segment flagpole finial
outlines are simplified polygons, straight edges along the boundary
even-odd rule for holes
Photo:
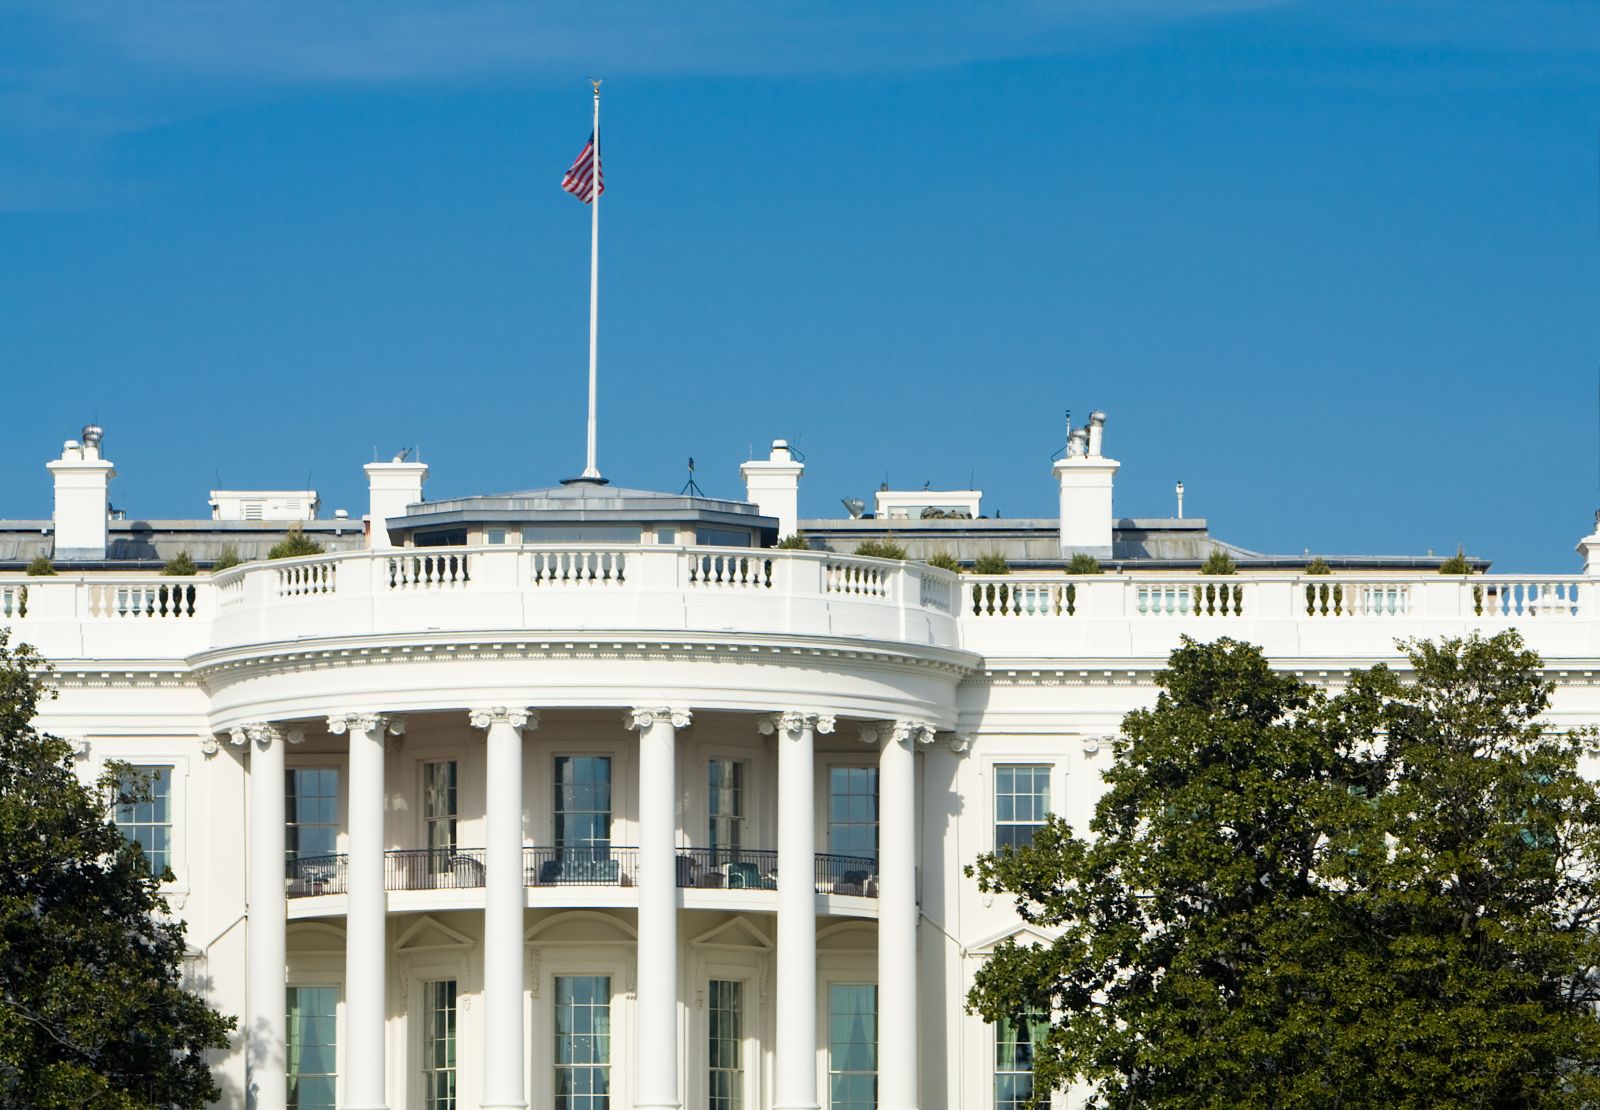
[[[590,82],[593,88],[594,95],[598,98],[600,94],[600,87],[603,82],[603,79],[592,79],[591,77]]]

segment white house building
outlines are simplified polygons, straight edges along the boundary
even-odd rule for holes
[[[885,491],[837,521],[798,517],[803,462],[782,442],[743,469],[748,501],[650,493],[587,481],[497,496],[426,501],[427,466],[405,460],[367,465],[372,500],[365,519],[320,517],[316,491],[212,491],[208,518],[144,521],[111,511],[101,429],[90,427],[47,466],[57,490],[53,519],[0,522],[0,624],[52,660],[59,698],[45,705],[42,727],[75,742],[86,775],[111,758],[156,769],[156,798],[116,816],[170,874],[169,905],[187,922],[191,981],[241,1023],[231,1051],[214,1062],[229,1108],[679,1108],[811,1110],[1010,1108],[1029,1090],[1027,1033],[990,1027],[962,1008],[974,971],[997,942],[1027,933],[1006,902],[983,897],[961,869],[980,853],[1025,839],[1051,811],[1085,825],[1122,715],[1153,700],[1152,677],[1183,633],[1261,643],[1277,665],[1319,683],[1396,655],[1396,638],[1519,628],[1558,682],[1553,724],[1600,720],[1600,535],[1582,540],[1579,575],[1440,575],[1438,558],[1325,557],[1333,575],[1306,574],[1307,558],[1258,555],[1213,539],[1204,519],[1117,518],[1100,413],[1053,468],[1061,514],[1041,521],[985,518],[981,491]],[[1011,575],[958,574],[924,562],[941,550],[963,562],[1004,552]],[[323,544],[324,554],[279,561],[264,556],[293,529]],[[910,551],[906,562],[854,556],[859,542],[890,537]],[[1196,573],[1212,550],[1229,551],[1241,570],[1226,579]],[[1108,572],[1071,578],[1062,568],[1079,551],[1098,557]],[[186,578],[158,574],[181,551],[202,568]],[[53,559],[55,576],[26,574],[36,556]],[[808,549],[772,546],[798,532]]]

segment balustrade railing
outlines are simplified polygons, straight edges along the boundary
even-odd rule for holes
[[[523,850],[524,885],[533,888],[555,886],[637,886],[639,849],[619,846],[569,847],[525,846]],[[683,848],[676,852],[676,883],[680,888],[777,891],[778,853],[767,849]],[[485,850],[478,848],[387,850],[383,861],[386,891],[415,891],[483,888],[486,874]],[[878,863],[872,858],[818,852],[815,857],[814,880],[816,893],[872,897],[878,896]],[[341,853],[297,858],[286,863],[286,896],[296,898],[348,894],[348,856]]]
[[[470,554],[466,552],[434,552],[427,549],[385,557],[386,586],[392,590],[439,589],[465,586],[470,580]]]
[[[28,585],[2,585],[0,589],[0,617],[8,619],[19,619],[27,617]]]
[[[773,559],[764,553],[716,552],[689,550],[683,554],[684,581],[691,587],[720,587],[730,589],[770,589],[773,584]]]
[[[193,581],[177,581],[167,582],[146,581],[137,583],[105,584],[91,582],[87,586],[88,616],[92,618],[155,618],[178,619],[192,618],[196,615],[197,587]]]
[[[885,599],[890,597],[890,575],[896,569],[894,564],[873,559],[829,557],[824,564],[824,592],[834,594],[845,594]]]
[[[531,567],[529,581],[534,587],[561,586],[619,586],[626,582],[626,554],[618,550],[571,549],[567,550],[534,550],[530,552]]]
[[[336,592],[339,561],[330,560],[314,562],[296,562],[275,568],[278,596],[282,598],[331,594]]]

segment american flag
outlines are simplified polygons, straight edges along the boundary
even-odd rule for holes
[[[592,134],[573,164],[566,172],[562,181],[562,188],[587,204],[591,202],[604,191],[603,175],[598,160],[594,135]]]

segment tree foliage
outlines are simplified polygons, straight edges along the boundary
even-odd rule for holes
[[[946,549],[940,548],[929,555],[926,560],[928,566],[958,573],[961,569],[961,565],[958,559]]]
[[[26,576],[34,577],[55,576],[57,573],[48,557],[40,555],[30,561],[25,571]]]
[[[801,534],[797,532],[782,537],[774,546],[777,550],[810,550],[810,542]]]
[[[1003,552],[993,551],[976,556],[974,560],[972,570],[974,574],[983,575],[1008,575],[1012,572],[1009,562]]]
[[[1103,572],[1103,566],[1096,557],[1086,552],[1076,552],[1066,564],[1065,572],[1070,575],[1095,575]]]
[[[1235,574],[1237,570],[1237,563],[1227,551],[1218,548],[1211,551],[1201,566],[1199,573],[1203,575],[1214,576],[1226,576]]]
[[[1596,926],[1600,908],[1600,792],[1578,772],[1588,738],[1546,732],[1537,721],[1550,699],[1538,659],[1508,632],[1493,638],[1409,643],[1410,676],[1382,667],[1352,675],[1345,691],[1332,697],[1269,667],[1258,649],[1238,642],[1186,643],[1172,654],[1155,707],[1129,714],[1087,838],[1053,818],[1029,847],[980,859],[975,870],[983,889],[1013,894],[1023,918],[1059,936],[1050,944],[1001,945],[977,975],[968,1005],[991,1021],[1039,1009],[1057,1016],[1034,1059],[1038,1092],[1081,1081],[1097,1085],[1093,1106],[1117,1110],[1363,1107],[1591,1107],[1600,1096]]]
[[[213,572],[224,570],[240,565],[242,561],[236,547],[232,544],[227,544],[222,549],[212,565]]]
[[[0,1106],[134,1110],[200,1107],[220,1096],[204,1054],[227,1046],[234,1019],[221,1017],[180,983],[184,927],[170,918],[146,857],[107,818],[112,802],[132,797],[120,784],[128,769],[112,766],[94,786],[78,780],[69,744],[37,732],[31,724],[42,692],[43,661],[27,647],[9,648],[9,633],[0,630]]]

